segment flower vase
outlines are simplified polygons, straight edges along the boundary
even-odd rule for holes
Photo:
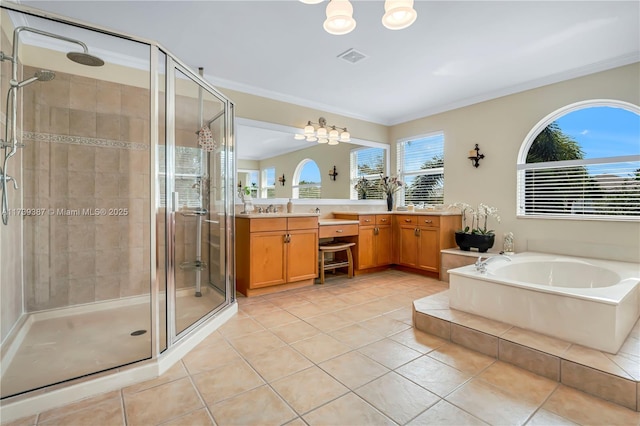
[[[387,204],[387,209],[388,211],[392,211],[393,209],[393,194],[387,194],[387,200],[386,198]]]

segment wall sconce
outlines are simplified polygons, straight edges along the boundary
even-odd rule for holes
[[[286,178],[285,180],[285,175],[283,174],[282,176],[278,178],[278,180],[282,186],[285,186]]]
[[[484,154],[480,154],[479,152],[479,148],[478,144],[475,144],[475,148],[469,151],[469,155],[468,160],[469,158],[472,162],[472,163],[475,168],[479,167],[479,161],[485,157]]]
[[[320,117],[317,123],[309,121],[307,125],[303,128],[303,133],[297,133],[294,135],[294,139],[299,140],[306,140],[310,142],[326,143],[329,145],[336,145],[340,142],[351,142],[350,133],[348,132],[346,127],[344,128],[333,125],[328,125],[324,117]],[[316,130],[314,124],[318,126]],[[341,132],[338,131],[339,128]]]
[[[336,167],[334,164],[332,171],[330,168],[329,175],[331,178],[331,179],[335,181],[338,174],[337,169],[336,171]]]

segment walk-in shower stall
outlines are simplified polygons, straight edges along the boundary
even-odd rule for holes
[[[0,7],[0,197],[3,217],[0,226],[0,272],[1,396],[4,402],[26,397],[38,389],[58,389],[133,367],[160,360],[234,307],[233,280],[233,104],[195,72],[157,43],[91,26],[7,2]]]

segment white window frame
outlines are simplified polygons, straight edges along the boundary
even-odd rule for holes
[[[389,150],[382,147],[374,146],[366,146],[353,149],[350,152],[350,200],[358,200],[358,191],[354,188],[358,180],[363,177],[368,180],[374,185],[380,180],[380,174],[358,175],[357,158],[358,152],[360,151],[372,149],[380,149],[383,157],[383,167],[382,174],[386,175],[387,174],[389,158],[388,159]],[[375,191],[366,199],[383,199],[382,194],[376,194]]]
[[[318,169],[320,169],[317,163],[313,160],[309,158],[305,158],[298,164],[294,172],[292,186],[292,199],[300,199],[300,188],[317,188],[319,192],[319,197],[317,198],[322,198],[322,174],[320,174],[320,184],[306,184],[300,185],[300,179],[302,171],[305,165],[310,163],[314,163]],[[304,198],[307,199],[317,199],[315,198]]]
[[[443,144],[442,152],[443,154],[443,164],[444,162],[444,150],[446,141],[445,132],[443,131],[437,131],[426,134],[418,135],[401,139],[396,142],[396,160],[398,172],[398,177],[404,184],[397,193],[397,197],[399,201],[397,205],[405,204],[405,191],[407,179],[409,177],[424,175],[443,175],[443,187],[444,185],[444,163],[442,167],[427,169],[405,170],[404,157],[404,143],[411,141],[438,136],[442,136]],[[444,187],[443,189],[443,201],[444,199]]]
[[[527,213],[525,207],[525,201],[527,194],[525,183],[525,172],[530,170],[566,167],[577,167],[598,164],[610,164],[640,161],[640,155],[631,155],[612,157],[605,157],[581,160],[562,161],[539,163],[525,163],[528,153],[537,136],[550,124],[563,116],[578,110],[593,107],[608,107],[625,109],[640,115],[640,107],[627,102],[609,99],[597,99],[577,102],[558,109],[545,117],[528,133],[520,147],[517,159],[517,190],[516,194],[517,200],[517,218],[538,219],[585,220],[616,221],[640,221],[640,216],[593,214],[584,211],[560,214],[556,213]]]
[[[260,198],[266,199],[270,197],[268,197],[268,190],[271,189],[275,192],[275,167],[267,167],[262,169],[260,179]],[[274,181],[273,185],[268,185],[268,170],[273,170],[274,176]]]

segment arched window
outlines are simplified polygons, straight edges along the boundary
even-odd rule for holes
[[[298,165],[294,173],[292,188],[292,198],[297,199],[314,199],[321,198],[321,177],[319,169],[316,163],[310,159],[303,159]]]
[[[610,100],[592,100],[569,105],[547,116],[530,131],[521,147],[518,157],[518,217],[617,220],[640,220],[640,107],[626,102]]]

